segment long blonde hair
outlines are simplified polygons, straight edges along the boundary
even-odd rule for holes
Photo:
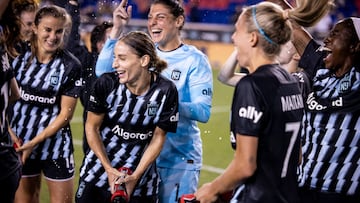
[[[292,9],[288,10],[288,18],[295,21],[298,24],[305,27],[309,27],[313,26],[331,10],[334,6],[334,0],[297,0],[296,3],[297,7],[296,7]]]
[[[263,2],[243,9],[244,15],[247,19],[246,20],[248,32],[252,32],[257,31],[260,35],[259,42],[265,53],[270,57],[274,57],[279,54],[282,45],[289,41],[292,34],[292,30],[290,21],[293,21],[299,25],[307,27],[314,25],[333,7],[333,0],[298,0],[297,3],[298,6],[288,10],[283,10],[279,5],[269,2]]]

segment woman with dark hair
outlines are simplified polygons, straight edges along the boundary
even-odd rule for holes
[[[73,146],[70,125],[70,121],[73,115],[80,92],[81,84],[81,67],[79,61],[69,52],[63,49],[64,45],[64,37],[70,18],[65,10],[57,6],[44,6],[36,12],[34,23],[34,33],[31,43],[31,49],[15,58],[13,64],[16,79],[20,87],[21,98],[12,107],[12,114],[10,124],[12,130],[23,143],[17,150],[21,155],[21,159],[23,163],[22,176],[19,187],[16,193],[15,202],[38,202],[40,190],[42,173],[44,175],[49,190],[50,202],[73,203],[73,187],[74,169]]]
[[[337,22],[323,41],[323,46],[320,46],[304,28],[293,22],[293,44],[301,55],[299,65],[311,76],[312,88],[307,97],[303,121],[302,140],[302,145],[303,162],[301,167],[300,188],[301,200],[305,203],[327,203],[344,202],[351,203],[360,202],[360,172],[359,168],[360,156],[359,142],[360,138],[359,124],[360,110],[360,17],[350,17]],[[293,15],[291,7],[286,1],[275,1],[287,10],[287,16],[292,19]],[[302,18],[314,18],[310,13],[304,12]]]
[[[76,196],[76,203],[89,203],[108,202],[115,199],[120,192],[116,192],[115,184],[125,184],[126,189],[121,193],[123,198],[133,203],[158,203],[158,190],[159,178],[155,162],[164,144],[167,132],[176,132],[178,117],[178,94],[174,84],[159,74],[167,66],[166,62],[160,59],[156,53],[156,47],[148,35],[143,32],[130,32],[119,39],[115,44],[113,66],[115,72],[106,73],[97,79],[93,87],[88,105],[87,120],[85,126],[86,136],[90,149],[86,154],[80,170],[79,186]],[[124,167],[128,168],[133,174],[126,175],[117,170]]]
[[[22,53],[30,49],[30,41],[32,37],[33,33],[33,25],[36,12],[38,8],[38,5],[35,0],[13,0],[12,5],[14,9],[14,13],[15,13],[19,20],[16,22],[20,24],[20,39],[22,40],[16,43],[16,48],[18,52],[18,53]]]
[[[16,191],[19,185],[21,174],[21,162],[14,148],[14,141],[8,131],[8,105],[21,97],[20,95],[17,83],[14,76],[13,70],[10,65],[7,50],[13,49],[13,46],[7,47],[5,40],[7,39],[6,35],[10,32],[3,32],[3,29],[8,30],[12,30],[12,26],[5,22],[10,17],[15,15],[9,4],[8,6],[9,1],[3,0],[0,3],[0,73],[0,90],[1,88],[0,97],[0,192],[0,198],[2,203],[13,203]],[[20,33],[12,33],[15,35]]]

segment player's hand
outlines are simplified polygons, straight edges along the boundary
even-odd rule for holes
[[[131,196],[132,192],[133,192],[136,185],[139,179],[139,177],[134,174],[130,175],[126,175],[124,181],[126,186],[126,190],[127,190],[129,196]]]
[[[9,133],[12,141],[13,143],[13,145],[15,149],[19,148],[23,144],[21,138],[18,138],[13,130],[9,127],[8,130]]]
[[[110,168],[108,169],[106,171],[108,177],[108,181],[111,191],[111,193],[112,195],[115,191],[114,184],[115,186],[116,181],[122,181],[118,178],[124,175],[115,168]]]
[[[23,164],[24,164],[26,160],[30,155],[33,150],[33,149],[35,146],[32,141],[30,141],[26,143],[20,146],[19,145],[17,149],[16,147],[16,152],[21,152],[21,160]]]
[[[218,198],[217,195],[212,188],[212,187],[211,183],[205,183],[200,189],[196,191],[194,195],[195,195],[197,201],[199,201],[201,203],[209,203],[216,202],[217,198]]]
[[[128,0],[122,0],[118,7],[113,11],[113,25],[115,29],[118,29],[123,30],[124,26],[128,24],[128,23],[131,18],[132,6],[130,5],[128,5]]]

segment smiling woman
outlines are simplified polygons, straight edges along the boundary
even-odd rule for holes
[[[134,31],[126,34],[119,39],[114,48],[114,56],[113,67],[117,72],[106,73],[99,77],[94,84],[90,97],[87,119],[85,127],[87,139],[91,150],[86,153],[84,161],[81,167],[79,185],[76,196],[76,203],[88,203],[107,202],[119,198],[130,199],[130,203],[139,203],[143,202],[154,203],[159,201],[157,195],[159,179],[155,161],[164,145],[166,132],[176,132],[178,109],[178,94],[175,85],[170,81],[159,74],[168,65],[157,56],[155,45],[146,33]],[[127,189],[119,196],[114,186],[120,184]],[[124,167],[128,168],[134,173],[124,176],[118,169]]]
[[[156,51],[159,57],[168,63],[168,67],[159,73],[171,81],[176,85],[179,96],[179,117],[172,117],[180,122],[176,131],[176,133],[168,132],[166,138],[163,149],[157,159],[157,165],[161,179],[159,189],[159,194],[160,202],[168,202],[177,199],[181,195],[195,192],[197,188],[202,164],[202,145],[201,132],[198,126],[198,122],[207,123],[210,117],[211,107],[213,92],[213,79],[212,70],[207,56],[193,45],[186,44],[183,40],[180,34],[185,22],[185,12],[180,0],[156,0],[151,3],[149,12],[147,25],[149,34],[156,47]],[[105,72],[111,72],[115,70],[109,65],[109,61],[113,60],[113,50],[117,39],[122,32],[125,25],[128,23],[132,7],[130,5],[126,7],[122,6],[127,4],[127,0],[122,0],[120,6],[113,11],[114,23],[110,36],[100,54],[96,66],[96,73],[98,77]],[[125,71],[120,69],[120,74]]]
[[[303,121],[304,126],[302,131],[303,143],[302,151],[303,157],[302,169],[303,173],[300,177],[301,194],[302,202],[311,203],[320,203],[345,202],[354,203],[360,201],[360,175],[358,168],[360,153],[359,143],[360,135],[358,122],[360,117],[360,75],[360,17],[349,17],[337,22],[323,41],[324,47],[320,46],[301,26],[294,25],[292,40],[296,48],[302,56],[299,64],[312,79],[312,89],[307,98],[305,106],[305,115]],[[285,1],[280,1],[280,5],[284,8],[291,8]],[[304,17],[313,17],[307,12],[303,12]],[[289,13],[290,19],[293,14]]]
[[[74,167],[72,138],[69,122],[72,118],[80,91],[79,83],[81,72],[79,61],[70,53],[62,49],[65,31],[70,22],[65,9],[55,6],[44,6],[36,13],[34,23],[34,34],[31,40],[31,49],[15,58],[13,64],[16,79],[21,89],[21,97],[13,106],[10,124],[18,139],[23,141],[23,145],[19,144],[17,151],[21,152],[21,159],[24,164],[23,166],[21,182],[15,197],[15,202],[32,202],[37,200],[40,189],[42,172],[46,179],[51,202],[59,202],[70,203],[73,199],[73,189]]]

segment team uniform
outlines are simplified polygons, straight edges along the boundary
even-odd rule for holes
[[[10,86],[10,80],[14,77],[13,70],[10,65],[8,59],[7,55],[3,46],[0,46],[0,90],[1,88],[0,95],[0,196],[1,202],[8,203],[12,203],[14,199],[15,193],[19,183],[21,176],[21,163],[19,158],[14,148],[9,134],[8,133],[8,125],[6,119],[6,113],[9,102]]]
[[[278,65],[263,65],[253,73],[240,80],[236,86],[233,99],[231,112],[231,133],[235,135],[240,134],[244,136],[254,136],[258,138],[257,162],[257,169],[252,177],[244,181],[243,185],[234,191],[233,201],[250,203],[261,202],[273,203],[298,202],[297,187],[297,166],[299,161],[300,139],[299,134],[304,105],[300,89],[297,80],[286,71]]]
[[[73,55],[66,51],[58,51],[53,58],[48,64],[43,64],[37,61],[36,57],[31,58],[31,52],[27,52],[19,56],[13,61],[13,65],[15,72],[15,76],[20,88],[21,99],[16,102],[12,107],[13,113],[10,125],[17,136],[25,143],[31,140],[41,132],[52,122],[53,122],[60,112],[61,108],[61,95],[77,98],[79,96],[81,87],[81,69],[79,61]],[[23,176],[32,176],[39,175],[42,171],[47,178],[55,180],[65,180],[74,177],[73,142],[69,123],[56,133],[36,146],[23,166]]]
[[[88,111],[105,114],[100,131],[101,138],[106,150],[107,155],[111,163],[114,168],[127,167],[134,171],[141,159],[144,152],[151,140],[155,129],[157,126],[165,131],[172,132],[176,131],[178,116],[178,97],[176,88],[172,82],[158,75],[157,79],[152,81],[150,88],[146,94],[140,96],[132,94],[125,84],[120,84],[117,74],[112,72],[104,74],[96,80],[88,105]],[[110,201],[111,194],[107,175],[101,163],[93,151],[91,149],[86,155],[80,170],[80,174],[79,187],[76,196],[76,202],[103,202]],[[148,197],[156,202],[158,191],[158,184],[159,180],[155,160],[144,173],[137,184],[130,200],[138,198],[143,198]]]
[[[168,52],[163,52],[157,48],[157,55],[168,63],[168,67],[160,73],[161,75],[170,80],[176,85],[179,95],[179,120],[176,133],[167,133],[167,137],[163,148],[157,160],[157,164],[161,178],[160,188],[161,202],[177,202],[177,198],[184,194],[194,193],[197,190],[200,170],[202,165],[202,143],[199,129],[196,121],[207,122],[210,116],[213,87],[213,81],[212,70],[207,58],[204,54],[193,46],[185,44],[182,44],[178,49]],[[110,72],[115,71],[111,68],[113,49],[117,40],[108,39],[105,44],[99,56],[96,66],[96,75],[99,76],[105,72]]]
[[[157,162],[162,182],[160,184],[161,202],[177,202],[178,195],[194,193],[197,190],[200,172],[202,164],[202,145],[201,134],[197,124],[198,121],[207,122],[210,116],[213,87],[212,70],[207,58],[203,53],[191,45],[185,44],[170,52],[157,51],[159,57],[163,59],[169,64],[167,68],[162,71],[162,75],[175,83],[179,93],[179,121],[176,133],[167,133],[167,137],[163,149],[158,157]]]
[[[311,84],[309,77],[307,73],[303,71],[297,71],[299,72],[294,72],[290,74],[295,77],[295,78],[298,82],[299,87],[302,93],[302,97],[304,101],[305,100],[308,94],[309,92],[310,94]],[[232,133],[230,133],[230,142],[231,146],[235,151],[236,147],[236,138],[234,134]],[[301,125],[302,127],[302,124]]]
[[[336,77],[330,70],[325,68],[323,61],[324,53],[317,50],[319,46],[315,41],[311,41],[306,48],[304,53],[300,61],[300,65],[311,77],[313,85],[312,92],[308,95],[305,106],[306,112],[303,120],[304,126],[302,133],[303,145],[302,149],[303,155],[302,171],[303,173],[300,179],[300,186],[307,190],[311,190],[325,194],[332,195],[333,202],[339,202],[335,199],[337,194],[341,196],[348,196],[352,202],[360,202],[360,170],[359,166],[360,160],[360,126],[359,122],[360,110],[360,67],[352,67],[348,73],[341,77]]]
[[[80,96],[80,101],[83,106],[83,124],[87,123],[86,122],[87,116],[87,106],[92,85],[96,79],[95,70],[95,66],[97,59],[98,55],[99,54],[93,51],[90,53],[85,45],[81,45],[80,38],[79,28],[81,19],[80,18],[79,5],[74,5],[68,2],[65,7],[67,12],[69,13],[72,19],[72,27],[71,32],[69,35],[68,43],[66,43],[66,49],[70,51],[73,55],[77,57],[81,63],[82,67],[82,79],[83,83]],[[85,130],[85,126],[84,124],[83,133],[83,139],[82,146],[84,154],[89,150],[89,147],[86,139]],[[62,2],[55,2],[55,4],[62,7],[61,3]]]

